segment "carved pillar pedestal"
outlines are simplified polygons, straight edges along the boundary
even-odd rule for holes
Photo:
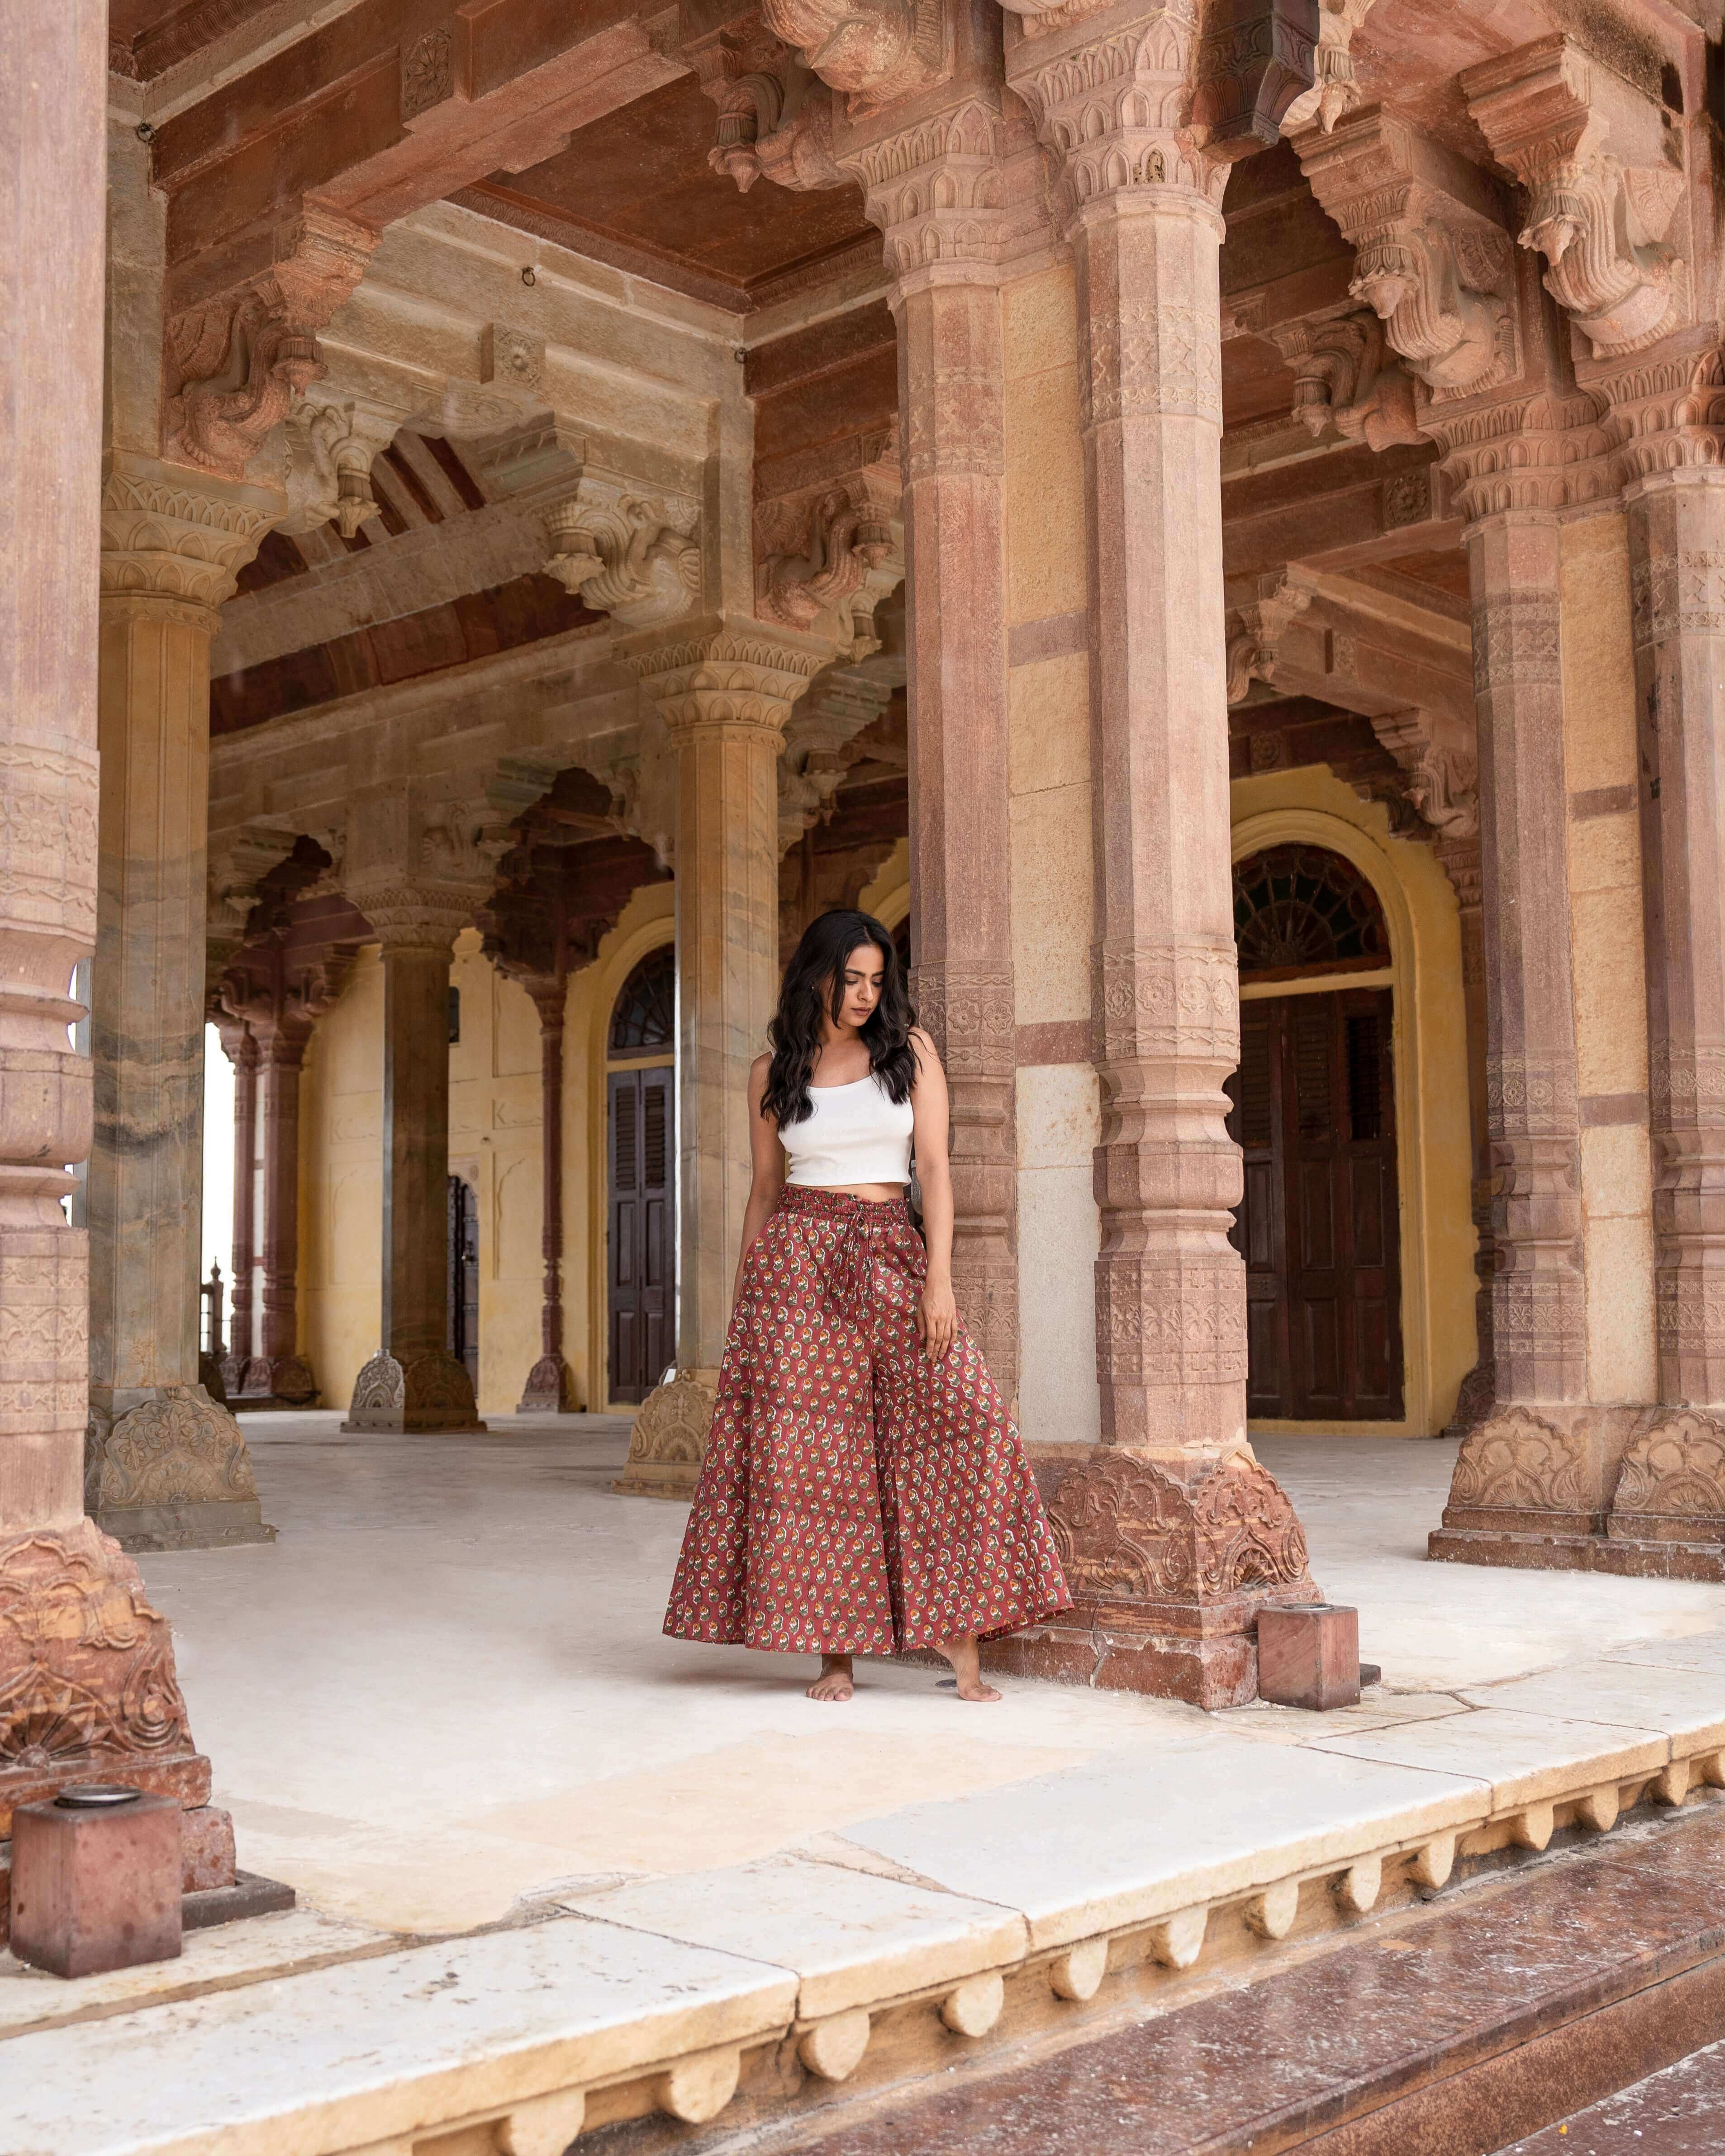
[[[1496,512],[1468,528],[1479,741],[1481,862],[1487,1014],[1487,1103],[1493,1176],[1495,1411],[1464,1440],[1442,1526],[1430,1537],[1432,1557],[1488,1563],[1584,1568],[1593,1561],[1625,1438],[1640,1409],[1589,1402],[1585,1350],[1579,1094],[1569,911],[1558,521],[1550,511]]]
[[[447,1212],[449,1098],[449,977],[452,946],[471,908],[396,892],[378,894],[355,891],[381,941],[384,981],[382,1346],[357,1378],[344,1433],[482,1432],[469,1369],[448,1351]]]
[[[1013,80],[1061,161],[1063,200],[1077,285],[1081,411],[1090,532],[1089,634],[1096,910],[1091,1019],[1103,1115],[1093,1174],[1102,1229],[1095,1294],[1102,1440],[1042,1468],[1076,1609],[1055,1625],[996,1650],[999,1664],[1222,1707],[1256,1696],[1255,1616],[1263,1606],[1317,1600],[1293,1507],[1245,1440],[1245,1275],[1228,1235],[1243,1182],[1223,1086],[1239,1060],[1238,997],[1231,904],[1225,633],[1220,505],[1220,199],[1228,173],[1160,119],[1180,105],[1194,27],[1177,8],[1150,8],[1096,45],[1083,25],[1016,48]],[[1099,138],[1091,120],[1099,69],[1115,126]]]
[[[679,1266],[675,1373],[644,1400],[635,1418],[627,1467],[614,1487],[624,1493],[688,1498],[695,1488],[710,1422],[751,1175],[747,1097],[748,1066],[763,1048],[778,992],[778,762],[790,707],[832,652],[820,639],[740,618],[704,616],[619,644],[619,654],[655,700],[678,747],[680,783],[675,890],[678,1009]]]
[[[100,667],[100,813],[99,929],[93,971],[92,1059],[95,1076],[95,1134],[85,1189],[91,1244],[90,1406],[85,1498],[93,1517],[130,1548],[172,1548],[269,1540],[239,1425],[210,1399],[198,1377],[209,651],[220,605],[280,505],[273,494],[114,452],[103,490]]]
[[[187,1810],[187,1846],[226,1851],[198,1884],[232,1884],[232,1840],[225,1817],[208,1809],[210,1765],[193,1744],[167,1622],[147,1602],[136,1564],[82,1512],[82,1466],[90,1363],[88,1234],[68,1225],[61,1205],[92,1138],[90,1064],[69,1046],[67,984],[74,963],[91,953],[97,932],[97,593],[86,569],[98,543],[105,211],[102,141],[107,46],[101,10],[21,0],[8,11],[6,34],[21,64],[0,71],[0,190],[32,244],[14,257],[10,363],[18,382],[54,383],[55,422],[9,432],[0,449],[0,524],[7,532],[8,571],[0,588],[0,1840],[10,1837],[12,1810],[80,1783],[118,1781],[176,1795]]]

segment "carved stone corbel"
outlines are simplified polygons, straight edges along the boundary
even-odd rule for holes
[[[1290,623],[1312,603],[1312,589],[1295,583],[1283,573],[1259,579],[1257,594],[1231,608],[1228,615],[1227,700],[1230,710],[1245,701],[1254,679],[1270,683],[1274,674],[1280,642]]]
[[[298,834],[291,829],[247,827],[226,844],[210,850],[208,862],[208,911],[206,942],[206,970],[211,986],[244,942],[249,918],[265,877],[292,854]]]
[[[1332,132],[1337,121],[1363,103],[1351,51],[1352,39],[1376,0],[1320,0],[1313,85],[1296,99],[1282,119],[1283,133],[1289,134],[1315,122],[1323,133]]]
[[[843,751],[885,711],[906,672],[902,658],[869,657],[856,664],[835,665],[820,672],[793,707],[778,767],[779,849],[782,856],[811,826],[826,819],[847,767]]]
[[[1310,129],[1293,144],[1313,192],[1357,251],[1351,293],[1376,312],[1394,350],[1438,397],[1474,393],[1518,372],[1512,250],[1488,178],[1463,159],[1373,105],[1338,120],[1329,134]]]
[[[547,511],[547,534],[552,551],[545,567],[566,589],[629,630],[643,629],[669,623],[693,610],[701,590],[701,552],[686,505],[670,505],[663,499],[630,493],[623,484],[584,472],[575,489]]]
[[[378,513],[369,477],[373,459],[391,444],[404,419],[396,410],[361,398],[333,397],[316,393],[296,402],[284,426],[287,460],[284,482],[290,508],[276,528],[290,535],[309,532],[334,521],[344,538],[352,539],[363,523]]]
[[[831,99],[828,87],[800,59],[758,24],[711,34],[687,47],[704,92],[719,108],[716,139],[707,162],[746,192],[762,177],[794,192],[843,185],[845,177],[832,158]]]
[[[1529,203],[1519,243],[1543,254],[1550,264],[1543,283],[1588,339],[1595,358],[1639,352],[1669,333],[1681,320],[1681,263],[1662,239],[1686,183],[1668,147],[1678,140],[1666,127],[1661,109],[1561,34],[1542,39],[1465,72],[1459,79],[1471,112],[1498,159],[1528,192]]]
[[[762,0],[762,18],[770,31],[798,52],[800,61],[835,90],[845,94],[850,117],[863,118],[885,105],[939,82],[950,69],[950,48],[945,0]]]
[[[1346,439],[1363,440],[1373,451],[1425,440],[1417,422],[1414,384],[1395,355],[1387,351],[1383,326],[1374,312],[1365,308],[1330,319],[1296,321],[1273,326],[1266,331],[1295,375],[1294,413],[1316,438],[1330,424]]]
[[[1446,842],[1477,841],[1479,825],[1477,742],[1474,730],[1455,716],[1415,707],[1369,720],[1376,737],[1407,776],[1407,796],[1421,817]]]
[[[814,497],[766,502],[757,510],[758,612],[760,618],[828,635],[847,653],[862,657],[875,607],[905,576],[896,474],[885,464],[870,466]]]
[[[235,480],[325,367],[316,336],[358,284],[378,237],[374,229],[310,205],[303,210],[286,256],[239,291],[173,316],[167,326],[167,362],[172,389],[164,414],[164,457]]]

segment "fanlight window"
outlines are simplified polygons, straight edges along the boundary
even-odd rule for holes
[[[629,974],[617,998],[610,1029],[609,1053],[614,1055],[635,1055],[671,1047],[674,1040],[675,972],[674,950],[666,945],[643,959]]]
[[[1391,954],[1382,907],[1369,882],[1341,855],[1315,846],[1291,843],[1267,850],[1239,862],[1234,869],[1234,914],[1239,967],[1242,978],[1288,978],[1309,973],[1365,970],[1389,966]]]

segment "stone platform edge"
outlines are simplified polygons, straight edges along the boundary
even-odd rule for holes
[[[347,2051],[354,1979],[377,1991],[383,2012],[449,1987],[484,1994],[487,1952],[511,1939],[568,1950],[578,1989],[586,1954],[632,1943],[665,1969],[633,2015],[577,2011],[534,2038],[501,2023],[489,2043],[462,2041],[437,2056],[407,2034],[367,2050],[364,2087],[327,2092],[308,2070],[297,2096],[273,2102],[254,2086],[250,2041],[216,2053],[199,2025],[207,1995],[67,2025],[8,2030],[0,2038],[8,2083],[33,2092],[24,2116],[0,2123],[0,2156],[409,2156],[431,2138],[483,2128],[500,2156],[559,2156],[581,2131],[656,2113],[689,2127],[719,2121],[747,2079],[760,2117],[787,2117],[814,2084],[841,2084],[858,2071],[882,2016],[916,2024],[932,2071],[987,2042],[1011,1996],[1020,2035],[1026,2001],[1055,2020],[1102,2010],[1111,1976],[1150,1969],[1173,1986],[1157,2000],[1177,2004],[1182,1984],[1205,1981],[1230,1953],[1268,1975],[1277,1943],[1348,1930],[1378,1911],[1430,1897],[1455,1874],[1543,1851],[1566,1827],[1601,1835],[1641,1804],[1671,1806],[1725,1784],[1725,1737],[1686,1751],[1681,1738],[1647,1740],[1651,1722],[1636,1731],[1596,1722],[1598,1750],[1575,1755],[1536,1800],[1494,1807],[1489,1783],[1457,1769],[1452,1792],[1435,1809],[1429,1784],[1445,1777],[1414,1770],[1423,1792],[1399,1820],[1394,1812],[1321,1835],[1323,1852],[1265,1850],[1242,1889],[1238,1861],[1211,1866],[1219,1892],[1203,1892],[1203,1867],[1111,1898],[1112,1918],[1097,1922],[1097,1902],[1033,1912],[988,1904],[989,1950],[968,1958],[947,1931],[924,1958],[869,1954],[800,1972],[737,1947],[716,1950],[664,1927],[599,1918],[603,1894],[574,1913],[380,1955],[373,1953],[227,1990],[252,2040],[304,2041],[329,2020]],[[791,1849],[756,1865],[790,1860],[856,1871],[883,1888],[894,1880],[858,1845],[855,1867],[824,1850]],[[130,2101],[124,2038],[147,2042],[153,2098]],[[923,1897],[974,1913],[977,1900],[923,1879]],[[118,2044],[112,2082],[101,2092],[89,2087],[92,2066]],[[701,1993],[715,1964],[723,1966],[722,2001]],[[747,2075],[751,2053],[776,2054],[766,2076]],[[179,2118],[163,2117],[164,2093],[179,2092]],[[677,1888],[674,1874],[631,1884]],[[695,1876],[722,1882],[751,1866]],[[84,2046],[99,2028],[104,2051]],[[1266,1769],[1283,1748],[1266,1745]]]

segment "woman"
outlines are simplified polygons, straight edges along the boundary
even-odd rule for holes
[[[952,1227],[946,1080],[932,1041],[916,1025],[889,933],[865,913],[834,909],[809,925],[787,969],[768,1054],[753,1063],[750,1081],[752,1178],[711,1433],[664,1626],[675,1637],[822,1656],[809,1697],[837,1702],[853,1696],[852,1655],[937,1648],[952,1666],[963,1700],[999,1700],[979,1675],[978,1639],[1009,1631],[1070,1605],[1053,1538],[1007,1408],[957,1312],[951,1283]],[[904,1200],[913,1146],[922,1195],[927,1250]]]

